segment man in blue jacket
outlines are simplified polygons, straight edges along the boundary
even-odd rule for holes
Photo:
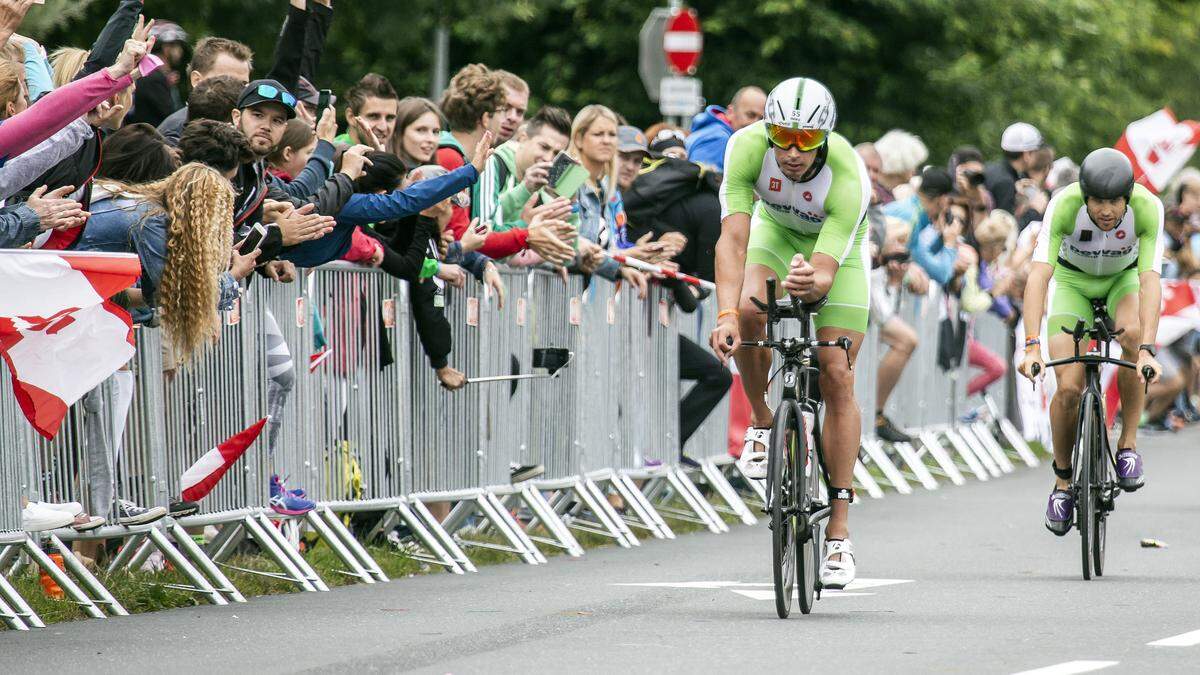
[[[690,133],[685,143],[690,161],[715,167],[723,173],[726,144],[734,132],[764,118],[766,95],[758,86],[747,86],[738,90],[727,108],[712,105],[694,117]]]

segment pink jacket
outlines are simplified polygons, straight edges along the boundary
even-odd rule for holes
[[[23,153],[36,146],[113,95],[130,86],[134,80],[128,75],[114,80],[105,68],[96,73],[59,88],[44,96],[27,109],[0,124],[0,163]]]

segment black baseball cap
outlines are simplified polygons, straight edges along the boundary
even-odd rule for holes
[[[281,105],[286,109],[288,120],[293,119],[297,116],[296,109],[297,98],[277,81],[269,79],[251,81],[244,89],[237,102],[236,109],[243,110],[264,103],[273,103]]]
[[[948,172],[943,168],[935,166],[931,166],[925,168],[921,173],[921,182],[919,191],[926,196],[932,198],[940,197],[951,193],[954,187],[953,180]]]

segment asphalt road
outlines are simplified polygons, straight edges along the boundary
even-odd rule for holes
[[[0,673],[69,672],[241,673],[414,671],[427,673],[654,672],[942,672],[1011,673],[1054,666],[1045,673],[1074,673],[1102,667],[1108,672],[1196,672],[1200,658],[1200,494],[1200,430],[1144,441],[1148,483],[1142,491],[1121,497],[1109,526],[1106,576],[1086,583],[1080,576],[1078,535],[1055,538],[1040,524],[1050,479],[1049,469],[1021,469],[1004,479],[864,502],[851,512],[862,587],[824,596],[811,615],[777,620],[770,592],[770,548],[765,527],[735,526],[730,534],[695,533],[668,542],[648,541],[638,550],[596,549],[580,559],[553,558],[547,566],[503,565],[464,576],[436,575],[312,594],[254,599],[244,606],[185,609],[118,619],[82,621],[22,634],[0,633]],[[1168,542],[1166,549],[1140,549],[1144,536]]]

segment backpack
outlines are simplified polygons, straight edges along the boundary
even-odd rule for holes
[[[655,222],[663,211],[681,199],[701,191],[711,191],[714,195],[719,193],[721,178],[719,173],[695,163],[670,157],[666,157],[650,162],[640,173],[628,190],[622,191],[625,211],[630,221],[644,228]]]

